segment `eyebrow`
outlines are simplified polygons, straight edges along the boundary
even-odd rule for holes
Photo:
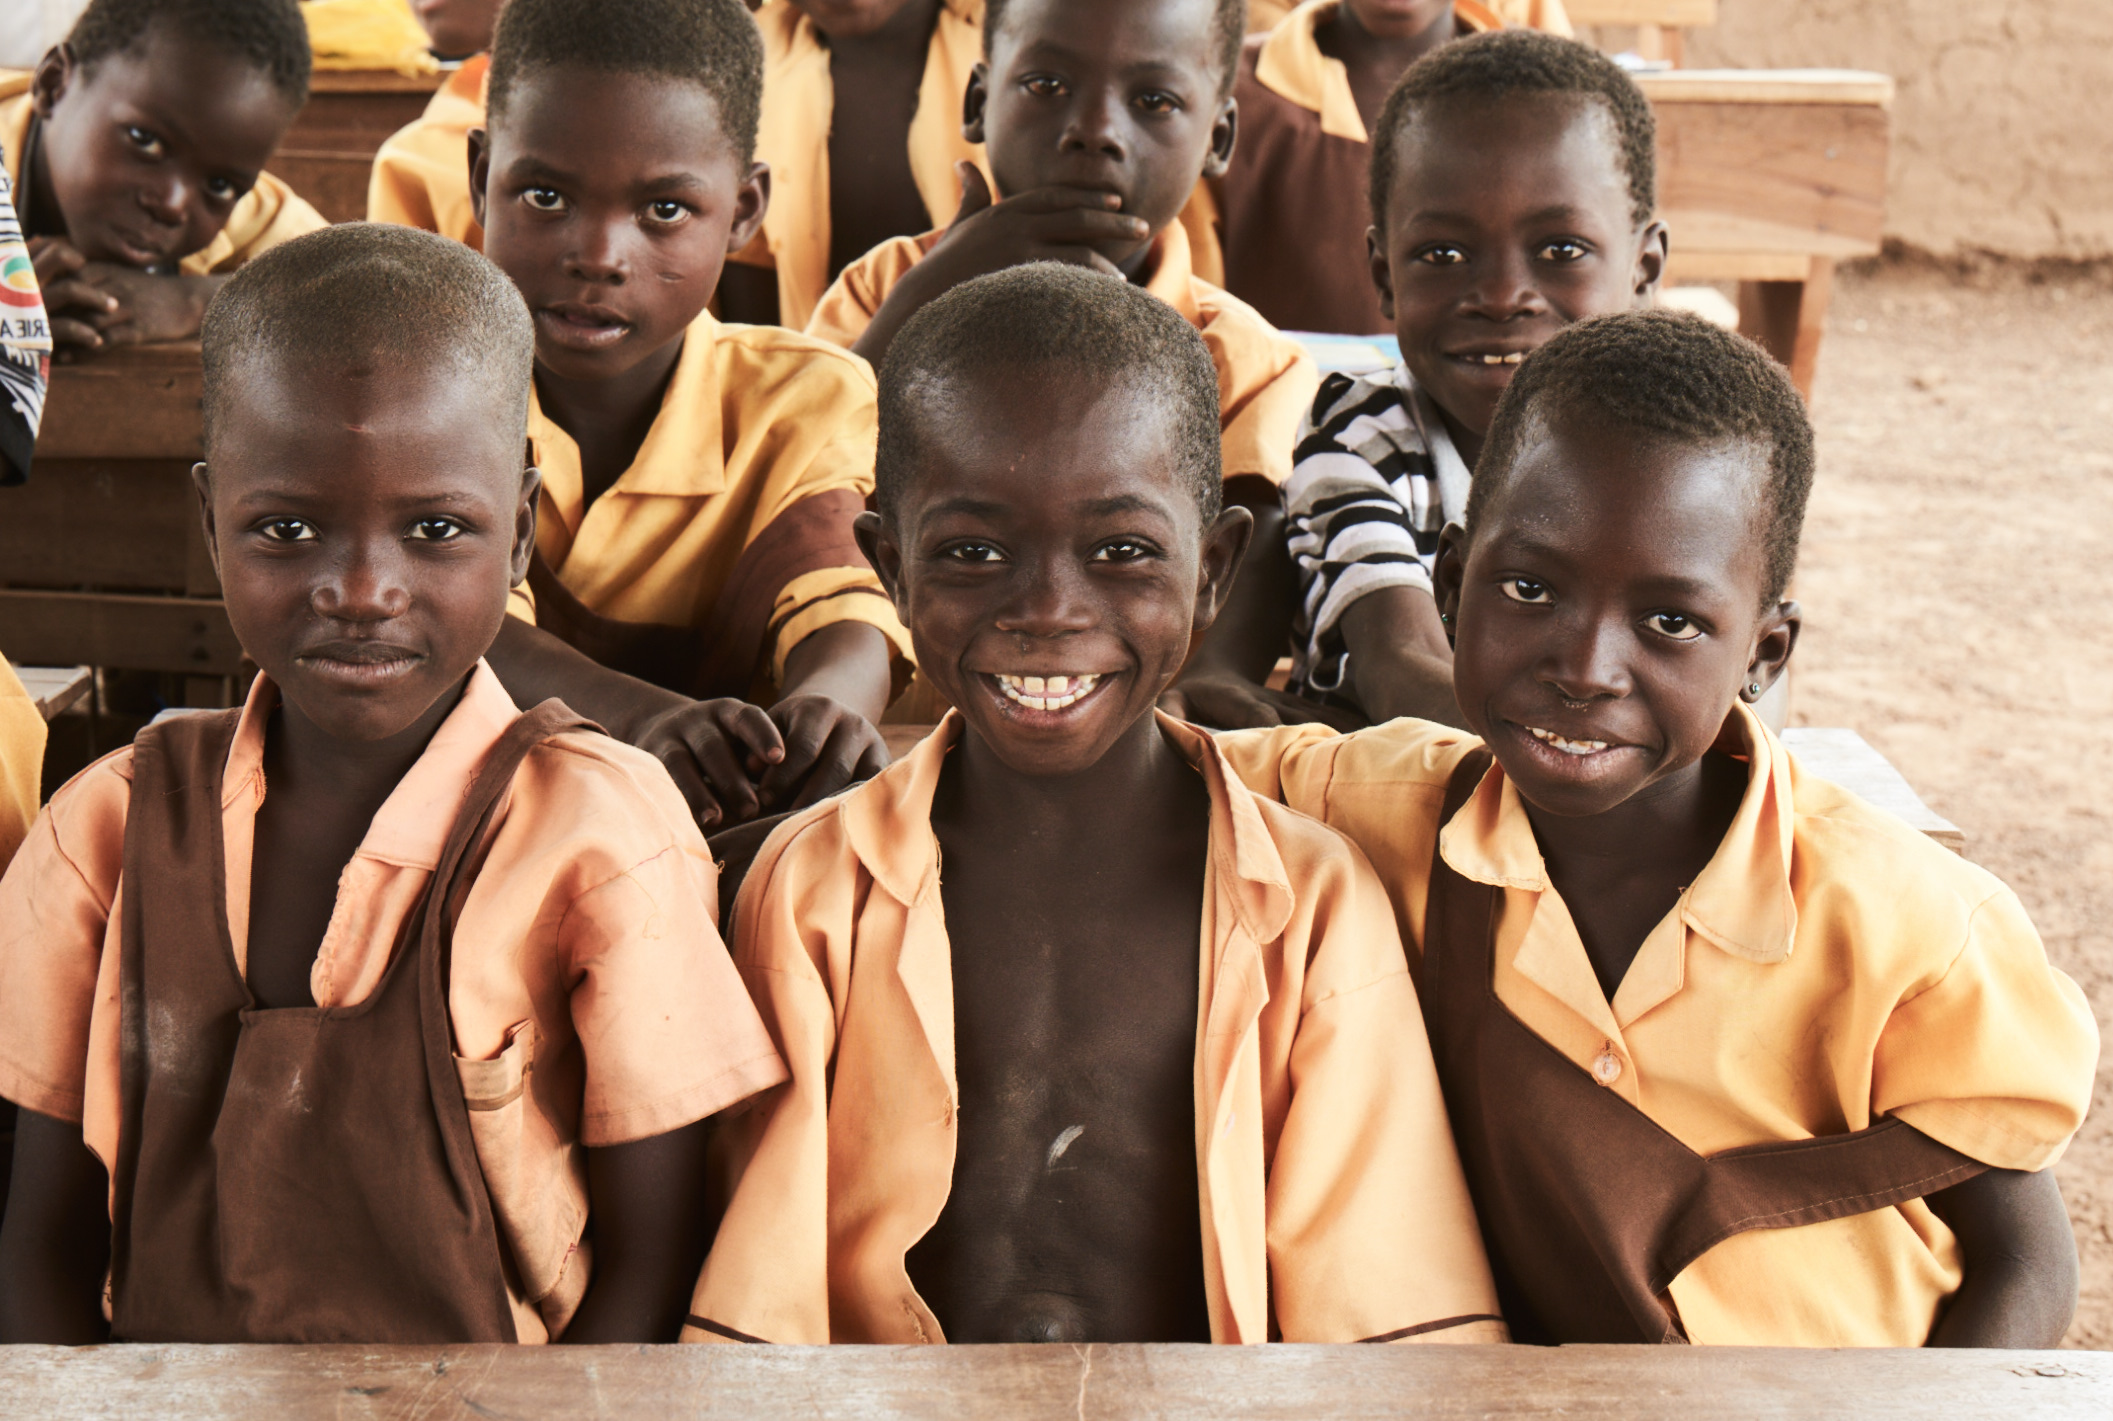
[[[1573,221],[1587,214],[1586,210],[1569,204],[1554,204],[1523,214],[1521,220],[1528,223],[1539,223]],[[1479,225],[1479,220],[1465,213],[1436,209],[1416,209],[1410,215],[1411,221],[1472,226]]]
[[[1724,589],[1710,580],[1671,573],[1649,575],[1636,579],[1632,585],[1658,593],[1704,598],[1721,594]],[[1501,552],[1543,559],[1569,569],[1584,560],[1571,551],[1526,535],[1514,534],[1499,540]]]
[[[1045,62],[1080,63],[1088,57],[1084,52],[1054,38],[1042,37],[1020,46],[1017,53],[1024,59],[1038,59]],[[1122,71],[1126,76],[1153,75],[1180,75],[1185,67],[1179,61],[1160,58],[1148,58],[1137,61]]]

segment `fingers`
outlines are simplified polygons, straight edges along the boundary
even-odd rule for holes
[[[33,268],[40,288],[47,288],[60,278],[78,271],[86,264],[86,258],[68,242],[53,238],[35,238],[30,241]]]
[[[993,194],[978,165],[967,160],[957,160],[955,167],[961,190],[961,198],[954,224],[990,208],[993,204]]]
[[[884,768],[886,756],[885,746],[875,730],[861,718],[848,713],[837,721],[814,758],[813,767],[791,809],[803,809]],[[877,757],[880,762],[871,769],[861,769]]]
[[[71,347],[91,351],[103,349],[104,343],[103,337],[93,326],[74,318],[53,318],[48,323],[55,344],[61,347]]]
[[[47,313],[54,313],[62,310],[104,315],[114,314],[120,307],[115,296],[95,285],[76,276],[64,276],[46,283],[40,276],[40,284]]]
[[[723,812],[692,757],[685,753],[661,755],[660,760],[702,831],[708,833],[722,821]]]

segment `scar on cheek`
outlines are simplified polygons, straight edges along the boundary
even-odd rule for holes
[[[1082,1134],[1084,1129],[1083,1125],[1074,1125],[1067,1128],[1059,1134],[1049,1149],[1045,1163],[1045,1168],[1053,1168],[1069,1148]]]

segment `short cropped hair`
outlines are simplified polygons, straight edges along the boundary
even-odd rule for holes
[[[721,126],[744,167],[753,161],[762,100],[764,49],[760,33],[743,0],[511,0],[500,17],[494,38],[488,83],[488,114],[495,123],[504,115],[515,85],[536,71],[569,63],[615,74],[648,76],[698,84],[715,100]]]
[[[425,231],[386,224],[349,223],[330,226],[275,247],[240,268],[210,303],[202,327],[205,433],[208,456],[248,373],[263,364],[432,365],[483,389],[500,417],[525,434],[534,355],[534,326],[520,292],[497,266],[467,246]]]
[[[244,60],[266,76],[275,89],[298,106],[306,100],[312,64],[310,38],[298,0],[92,0],[76,20],[66,39],[77,66],[89,71],[106,58],[132,49],[154,23],[164,24],[171,33],[217,48]]]
[[[1218,377],[1213,359],[1198,332],[1176,310],[1125,281],[1064,263],[1040,262],[1016,266],[963,283],[926,305],[894,337],[879,371],[876,503],[891,524],[926,455],[926,430],[933,406],[957,402],[966,386],[991,372],[1085,374],[1109,389],[1124,388],[1150,397],[1167,419],[1175,457],[1190,484],[1204,525],[1216,519],[1222,507],[1222,465]]]
[[[1412,65],[1386,98],[1371,138],[1369,200],[1375,226],[1384,232],[1401,136],[1420,110],[1437,103],[1465,99],[1493,107],[1519,94],[1571,95],[1604,105],[1615,126],[1620,161],[1627,180],[1632,221],[1639,229],[1650,221],[1655,210],[1655,117],[1638,84],[1615,62],[1583,43],[1534,30],[1508,29],[1482,33],[1445,44]]]
[[[1500,493],[1525,446],[1554,417],[1567,414],[1607,427],[1692,445],[1742,443],[1766,451],[1767,475],[1762,495],[1766,565],[1765,608],[1779,601],[1793,572],[1815,468],[1814,437],[1804,402],[1783,368],[1753,342],[1691,314],[1655,308],[1583,320],[1561,331],[1525,361],[1499,404],[1471,485],[1465,520],[1469,530]]]
[[[1213,52],[1212,59],[1220,79],[1219,98],[1230,93],[1236,80],[1248,18],[1247,0],[1214,0],[1215,6],[1212,28]],[[982,25],[984,56],[988,59],[1008,6],[1008,0],[986,0]]]

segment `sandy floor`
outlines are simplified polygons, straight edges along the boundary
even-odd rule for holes
[[[1934,809],[1966,829],[1969,854],[2017,889],[2056,961],[2090,996],[2104,1031],[2113,1021],[2113,771],[2113,622],[2091,590],[2113,554],[2113,273],[2036,276],[2012,269],[1963,274],[1895,264],[1841,282],[1830,317],[1814,404],[1821,462],[1797,588],[1808,618],[1796,662],[1794,722],[1855,727],[1895,762]],[[2092,1117],[2058,1169],[2083,1257],[2082,1301],[2069,1345],[2113,1349],[2113,1063],[2100,1070]]]

